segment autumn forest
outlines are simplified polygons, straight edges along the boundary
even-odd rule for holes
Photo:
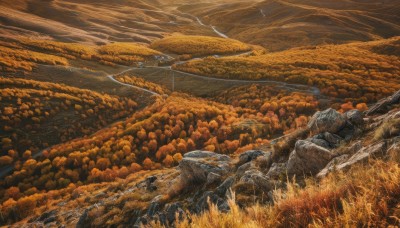
[[[135,224],[151,227],[186,227],[196,223],[211,227],[241,227],[240,224],[223,223],[207,224],[205,216],[216,219],[223,212],[220,222],[231,221],[230,215],[237,210],[247,211],[246,219],[256,220],[255,207],[279,207],[274,209],[262,208],[267,215],[283,209],[271,199],[287,190],[289,200],[293,200],[295,186],[308,186],[313,192],[320,185],[314,180],[299,180],[282,172],[274,181],[278,190],[256,196],[266,198],[259,201],[249,196],[257,192],[235,184],[238,205],[228,200],[225,204],[229,209],[221,209],[218,200],[193,208],[190,203],[204,191],[221,187],[208,174],[206,184],[197,192],[187,187],[202,181],[179,179],[185,154],[195,151],[206,151],[237,160],[228,166],[242,169],[242,156],[250,151],[271,151],[271,158],[258,159],[250,166],[268,170],[276,164],[285,164],[298,139],[312,136],[309,127],[316,112],[328,109],[345,116],[349,112],[365,113],[378,101],[400,90],[400,31],[397,12],[388,8],[400,7],[394,0],[380,7],[354,1],[319,3],[315,1],[250,1],[250,7],[238,0],[192,3],[188,1],[119,1],[54,1],[20,0],[13,5],[6,1],[0,1],[0,82],[0,225],[19,227],[27,224],[86,227],[129,227]],[[193,223],[177,209],[172,212],[173,220],[149,213],[155,199],[162,205],[169,205],[157,213],[167,212],[177,203],[193,215]],[[400,128],[394,119],[388,126],[394,126],[382,134],[393,136]],[[397,170],[399,165],[378,163],[371,166]],[[312,217],[301,225],[329,224]],[[336,176],[330,176],[321,186],[331,186]],[[359,23],[359,31],[347,24],[349,19]],[[366,132],[368,144],[378,136]],[[327,193],[319,200],[324,201],[332,196]],[[218,157],[211,166],[226,159]],[[68,216],[61,215],[62,210],[71,211]],[[236,195],[228,192],[229,200]],[[225,173],[218,178],[230,178]],[[279,25],[284,18],[288,24]],[[390,15],[384,17],[379,10]],[[340,154],[347,146],[338,149]],[[289,201],[288,208],[296,203]],[[138,218],[132,222],[128,217]]]

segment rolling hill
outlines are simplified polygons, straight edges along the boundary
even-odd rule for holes
[[[267,0],[259,2],[225,3],[213,4],[189,4],[179,7],[180,11],[188,12],[199,17],[207,24],[211,24],[216,26],[230,37],[249,43],[261,45],[272,51],[282,50],[304,45],[333,44],[338,44],[356,41],[368,41],[400,35],[400,27],[398,22],[400,18],[398,1],[394,0],[382,1],[366,1],[330,0],[326,1],[300,0]]]
[[[248,0],[85,0],[0,0],[0,226],[23,227],[319,227],[399,227],[400,209],[400,0]]]
[[[21,0],[11,3],[6,0],[0,1],[0,25],[2,30],[1,37],[14,38],[17,36],[42,37],[50,37],[60,41],[69,42],[76,42],[98,44],[104,44],[112,41],[127,42],[137,42],[148,43],[152,40],[163,37],[164,33],[178,32],[180,31],[189,34],[200,33],[207,35],[213,34],[211,30],[206,28],[201,28],[190,16],[177,12],[172,12],[161,10],[155,6],[159,6],[158,1],[137,1],[133,0],[115,1],[95,1],[91,0],[79,1],[69,0],[65,1],[57,0],[51,1]]]

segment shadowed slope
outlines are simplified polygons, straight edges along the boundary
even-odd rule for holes
[[[217,26],[229,36],[243,41],[262,45],[271,50],[281,50],[302,45],[313,45],[327,43],[344,43],[357,40],[365,41],[391,37],[400,34],[399,17],[399,4],[395,1],[346,1],[342,0],[336,1],[307,1],[291,0],[285,1],[268,0],[253,4],[245,3],[212,5],[208,4],[188,5],[181,7],[182,10],[196,14],[206,22]]]

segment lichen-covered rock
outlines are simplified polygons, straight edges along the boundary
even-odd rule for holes
[[[165,217],[165,221],[161,221],[163,225],[171,226],[176,220],[176,216],[178,216],[178,220],[182,220],[185,214],[184,210],[182,209],[182,205],[178,202],[174,202],[176,203],[168,204],[166,205],[164,210],[163,217]]]
[[[339,146],[343,140],[344,139],[339,136],[328,132],[324,132],[316,135],[310,138],[306,139],[306,140],[324,148],[329,149],[335,148]]]
[[[385,98],[384,98],[379,101],[374,105],[367,110],[366,113],[367,116],[371,116],[381,112],[383,112],[387,111],[390,107],[392,105],[400,103],[400,90],[396,92],[396,93],[389,97]]]
[[[356,137],[362,134],[362,129],[356,126],[349,122],[347,122],[344,128],[340,130],[337,134],[338,135],[343,138],[347,142]]]
[[[319,134],[317,135],[316,135],[310,138],[306,139],[306,140],[315,144],[324,148],[329,149],[331,148],[330,144],[326,140],[319,136],[321,135]]]
[[[207,182],[207,177],[208,179],[210,173],[213,173],[222,176],[226,175],[230,170],[231,158],[228,156],[206,151],[193,151],[185,154],[179,165],[179,169],[181,170],[181,176],[182,180],[190,182]]]
[[[215,193],[221,197],[226,196],[229,190],[232,186],[235,181],[234,175],[224,180],[221,185],[220,185],[216,188]]]
[[[296,142],[295,149],[290,155],[288,160],[287,167],[288,175],[295,175],[299,176],[306,174],[316,174],[328,164],[335,156],[332,152],[327,149],[305,140],[300,140]]]
[[[249,162],[244,164],[239,167],[238,168],[235,174],[236,178],[240,179],[244,174],[247,170],[254,168],[255,168],[255,166],[254,162]]]
[[[357,152],[352,155],[353,156],[347,155],[343,155],[338,158],[327,164],[325,168],[320,171],[316,176],[320,178],[325,176],[330,172],[333,170],[346,170],[348,169],[355,164],[360,163],[366,161],[371,157],[381,157],[385,155],[386,151],[386,143],[385,141],[381,141],[381,142],[371,145],[364,147]]]
[[[203,194],[197,202],[195,206],[195,211],[196,213],[200,213],[205,211],[209,209],[209,203],[216,205],[219,210],[225,212],[229,211],[229,207],[226,200],[222,198],[215,193],[211,191],[207,191],[203,193]]]
[[[356,109],[348,111],[347,112],[343,114],[345,119],[347,120],[354,125],[358,127],[360,127],[364,125],[364,117],[363,113]]]
[[[348,154],[344,154],[344,155],[339,156],[335,158],[327,164],[325,168],[320,171],[316,176],[319,178],[321,178],[325,177],[328,173],[333,171],[333,170],[337,169],[337,164],[340,164],[346,161],[347,161],[350,156]]]
[[[250,169],[245,172],[236,185],[235,190],[237,192],[258,191],[266,192],[266,193],[271,190],[273,188],[267,176],[260,171],[256,169]]]
[[[256,159],[261,156],[268,158],[272,155],[271,154],[270,152],[266,152],[258,150],[249,150],[251,151],[247,151],[241,154],[240,153],[239,159],[238,166],[242,165]]]
[[[337,132],[343,128],[346,122],[346,119],[339,113],[335,110],[331,108],[329,108],[329,109],[315,113],[311,119],[308,124],[308,126],[312,134],[318,134],[324,132],[336,133]]]
[[[272,179],[281,179],[285,177],[286,175],[287,168],[287,164],[285,163],[273,163],[268,171],[267,175],[266,173],[267,178]]]
[[[326,132],[324,133],[323,134],[323,138],[328,142],[330,147],[333,148],[339,147],[341,143],[342,143],[344,139],[339,136],[338,135],[327,132]]]
[[[220,183],[222,179],[222,176],[219,174],[213,173],[215,172],[210,172],[207,176],[207,180],[206,185],[211,185],[216,183]]]

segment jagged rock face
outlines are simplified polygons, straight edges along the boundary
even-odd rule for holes
[[[328,164],[336,155],[332,153],[327,149],[305,140],[300,140],[296,142],[295,149],[290,155],[287,165],[287,171],[289,175],[301,176],[305,174],[316,174]]]
[[[247,170],[237,183],[235,190],[240,192],[249,190],[252,191],[256,191],[269,192],[273,187],[270,183],[269,179],[260,171],[256,169],[249,169],[251,170]]]
[[[327,164],[325,168],[320,171],[317,175],[317,177],[321,178],[325,176],[330,172],[334,170],[345,170],[349,168],[355,164],[360,163],[366,161],[371,157],[381,157],[385,154],[386,148],[386,141],[382,141],[375,144],[367,146],[362,148],[352,155],[348,154],[343,155],[339,157]]]
[[[266,152],[258,150],[249,150],[251,151],[247,151],[241,154],[240,153],[239,159],[238,166],[242,165],[256,159],[261,156],[263,156],[268,159],[271,157],[271,153],[270,152]]]
[[[315,135],[324,132],[335,133],[342,129],[345,125],[346,123],[346,119],[339,113],[335,110],[331,108],[328,109],[320,112],[315,113],[309,122],[308,125],[312,134]]]
[[[286,175],[287,165],[286,163],[273,163],[268,171],[267,175],[267,178],[272,179],[281,179]]]
[[[204,212],[204,211],[209,209],[209,203],[211,203],[217,206],[219,210],[225,212],[229,211],[229,207],[227,203],[226,199],[223,198],[216,194],[212,191],[207,191],[203,193],[203,194],[200,198],[196,204],[195,208],[195,212],[198,213]]]
[[[367,111],[366,114],[368,116],[374,115],[374,114],[386,111],[391,107],[389,106],[400,103],[400,90],[391,96],[380,100]]]
[[[229,156],[205,151],[194,151],[185,154],[179,165],[179,168],[181,172],[181,178],[186,181],[191,182],[213,182],[213,180],[207,180],[210,178],[215,178],[215,176],[223,176],[229,173],[230,169],[231,159]]]
[[[344,114],[345,119],[349,121],[352,124],[358,127],[362,127],[364,124],[364,117],[363,113],[358,110],[351,110],[345,113]]]
[[[343,140],[344,139],[339,136],[328,132],[324,132],[324,133],[319,134],[307,139],[306,140],[311,142],[315,144],[324,148],[329,149],[335,148],[339,146]]]

